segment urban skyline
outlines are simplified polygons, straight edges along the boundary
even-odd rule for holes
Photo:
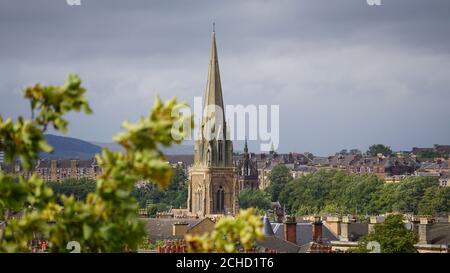
[[[2,115],[15,117],[28,113],[28,105],[21,100],[21,88],[37,81],[56,85],[69,72],[79,73],[88,88],[87,96],[96,110],[93,116],[85,117],[71,116],[70,136],[92,141],[109,142],[123,120],[135,120],[149,109],[157,92],[164,98],[175,96],[189,103],[204,90],[209,35],[212,22],[216,21],[225,100],[230,104],[280,104],[280,141],[279,152],[308,151],[318,155],[327,155],[343,149],[357,148],[364,151],[372,144],[382,143],[396,150],[406,150],[412,147],[429,147],[437,143],[445,145],[450,136],[450,129],[440,122],[450,117],[445,105],[448,100],[449,42],[446,34],[450,21],[446,13],[450,5],[444,1],[384,1],[382,6],[369,6],[363,1],[356,0],[343,3],[320,3],[316,1],[285,1],[276,5],[270,2],[246,1],[170,3],[135,1],[82,2],[82,6],[69,6],[63,1],[30,2],[25,6],[13,1],[2,3],[0,32],[3,36],[0,69],[5,76],[0,88]],[[259,142],[249,141],[250,150],[258,151]]]

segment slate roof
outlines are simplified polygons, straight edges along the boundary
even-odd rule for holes
[[[311,242],[312,242],[312,227],[311,223],[297,223],[297,245],[302,246]],[[325,242],[333,241],[338,240],[338,238],[334,236],[330,230],[324,225],[322,227],[322,241]],[[272,227],[274,231],[276,237],[283,239],[284,237],[284,224],[280,223],[272,223]]]
[[[330,163],[328,158],[326,157],[314,157],[311,163],[313,165],[320,165],[324,166],[325,165],[329,165]]]
[[[165,155],[165,156],[167,160],[168,161],[173,164],[180,162],[182,162],[188,166],[192,165],[194,161],[194,155],[192,154],[188,155]]]
[[[365,235],[368,234],[368,224],[366,223],[352,222],[351,224],[350,222],[348,229],[349,229],[348,234],[349,232],[349,240],[352,241],[358,241],[359,239],[360,238]]]
[[[82,160],[76,160],[78,169],[79,168],[89,168],[96,164],[96,162],[94,158],[90,159]],[[56,160],[57,164],[57,168],[71,168],[71,160],[69,159],[63,159],[61,160]],[[35,167],[38,168],[51,168],[51,161],[53,160],[45,159],[41,159]]]
[[[267,216],[264,216],[262,220],[263,222],[263,227],[264,239],[257,242],[257,247],[265,249],[275,250],[280,253],[297,253],[299,249],[299,246],[291,242],[284,240],[284,237],[276,236]]]
[[[450,223],[446,222],[442,222],[442,223],[438,222],[430,226],[430,232],[429,234],[430,238],[430,242],[431,244],[442,245],[450,245]]]
[[[312,166],[302,165],[296,165],[293,170],[295,171],[306,172],[313,172],[317,171],[317,168]]]
[[[300,247],[297,245],[273,235],[271,236],[265,236],[263,240],[257,242],[257,247],[260,248],[267,248],[271,250],[275,250],[279,253],[296,253],[299,251]]]
[[[177,222],[184,222],[188,223],[190,228],[202,221],[204,219],[175,219],[171,218],[167,219],[161,218],[145,218],[141,221],[145,221],[145,227],[150,240],[153,242],[160,240],[166,240],[183,239],[185,235],[175,236],[173,234],[173,224]]]

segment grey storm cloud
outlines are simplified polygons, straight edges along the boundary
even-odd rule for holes
[[[187,0],[155,1],[81,0],[81,6],[68,6],[65,0],[2,0],[0,4],[0,113],[4,116],[29,115],[28,105],[21,97],[22,87],[36,82],[60,84],[68,73],[75,72],[83,78],[94,112],[92,116],[70,115],[70,135],[88,140],[107,142],[118,131],[123,120],[134,120],[148,112],[157,93],[166,99],[175,96],[192,104],[194,96],[203,96],[206,81],[212,22],[216,22],[217,39],[225,104],[280,104],[280,151],[307,151],[324,155],[346,148],[366,149],[372,143],[384,143],[398,150],[450,142],[449,110],[450,92],[450,2],[446,0],[383,0],[380,7],[368,6],[365,0],[334,1],[330,0],[249,0],[223,1]],[[256,151],[257,146],[255,141],[249,145]]]

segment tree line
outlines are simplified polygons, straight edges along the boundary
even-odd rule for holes
[[[285,206],[289,213],[300,215],[323,213],[362,214],[360,215],[379,214],[390,212],[407,213],[425,215],[435,215],[448,212],[450,208],[450,187],[439,187],[438,177],[408,177],[397,183],[386,183],[380,178],[374,175],[350,175],[342,171],[320,171],[295,179],[290,176],[289,169],[282,164],[273,168],[269,175],[270,185],[266,190],[248,190],[240,193],[240,204],[242,208],[249,207],[267,208],[267,204],[271,201],[278,201]]]
[[[140,208],[147,208],[150,216],[155,216],[157,212],[167,211],[170,207],[177,208],[186,208],[187,192],[187,176],[181,166],[177,166],[174,170],[174,173],[170,183],[167,188],[163,190],[153,183],[148,183],[139,187],[135,187],[131,192],[131,197],[135,199],[139,205]],[[96,191],[96,180],[84,178],[82,179],[67,179],[62,182],[52,181],[47,183],[58,196],[73,196],[76,200],[85,201],[88,194]]]

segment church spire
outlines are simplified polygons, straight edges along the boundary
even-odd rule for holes
[[[204,106],[212,105],[216,105],[222,109],[224,109],[222,91],[220,75],[218,59],[216,40],[215,26],[213,24],[212,41],[210,59],[208,74],[207,85],[205,93],[205,102]],[[222,120],[225,121],[225,119]]]
[[[226,121],[225,116],[219,67],[215,31],[213,27],[212,37],[210,57],[207,82],[204,98],[203,112],[199,134],[200,139],[196,142],[195,151],[195,162],[198,164],[215,167],[214,166],[230,167],[233,163],[232,158],[233,148]]]

